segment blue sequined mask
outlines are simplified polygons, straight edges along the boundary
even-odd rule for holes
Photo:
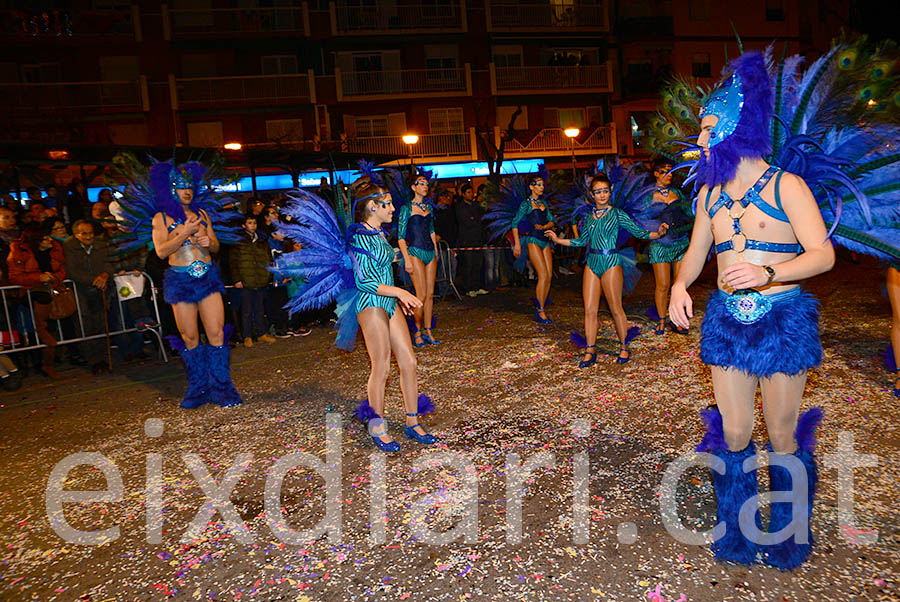
[[[732,134],[739,123],[744,102],[744,97],[741,78],[737,73],[733,73],[725,83],[712,93],[701,109],[699,115],[701,119],[707,115],[714,115],[718,117],[718,121],[710,133],[708,145],[710,149]]]
[[[193,183],[191,174],[185,169],[175,167],[172,171],[170,178],[170,180],[173,192],[178,189],[193,189]]]

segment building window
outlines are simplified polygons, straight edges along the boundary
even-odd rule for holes
[[[709,0],[689,0],[688,5],[689,20],[694,21],[705,21],[709,20],[709,16],[708,12],[709,4]]]
[[[268,141],[279,142],[297,142],[303,140],[303,124],[301,119],[279,119],[277,120],[266,120],[266,136]]]
[[[291,74],[297,74],[298,70],[297,57],[292,55],[269,55],[261,57],[261,64],[262,74],[268,75]]]
[[[774,21],[785,21],[784,10],[784,4],[783,0],[766,0],[766,20],[771,22]]]
[[[438,109],[428,109],[429,127],[430,134],[443,134],[460,133],[464,132],[463,113],[462,108],[442,108]]]
[[[523,65],[522,54],[522,46],[493,46],[493,62],[497,68],[516,67],[520,67]]]
[[[510,123],[512,116],[516,111],[519,106],[497,106],[497,114],[496,123],[502,131],[506,131]],[[517,116],[513,127],[517,130],[528,130],[528,115],[527,106],[522,106],[521,111]]]
[[[710,54],[694,54],[692,61],[692,76],[700,78],[707,78],[711,77],[711,73]]]
[[[575,13],[575,0],[551,0],[550,2],[552,13],[552,22],[553,26],[570,27],[577,25]]]
[[[28,83],[55,82],[61,81],[61,73],[59,63],[51,63],[24,64],[21,67],[21,81]]]
[[[545,127],[555,127],[566,128],[570,127],[585,128],[585,113],[584,108],[578,108],[555,108],[545,109]]]
[[[389,131],[388,128],[388,120],[387,116],[368,116],[364,117],[356,117],[355,121],[356,137],[364,137],[387,136]]]

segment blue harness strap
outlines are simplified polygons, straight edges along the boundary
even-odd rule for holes
[[[752,204],[767,215],[779,221],[790,222],[783,208],[779,188],[781,178],[783,171],[771,165],[751,187],[738,202],[745,209]],[[779,243],[747,239],[743,233],[740,221],[743,214],[739,217],[732,217],[732,226],[734,231],[731,239],[715,245],[715,252],[720,253],[734,249],[734,236],[741,235],[745,237],[744,250],[755,250],[779,253],[802,253],[804,248],[798,243]],[[711,188],[707,192],[706,206],[711,220],[723,206],[730,211],[735,202],[722,187],[715,203],[710,208]],[[771,206],[763,200],[760,193],[775,175],[774,192],[776,207]]]

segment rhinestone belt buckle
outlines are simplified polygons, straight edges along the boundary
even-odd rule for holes
[[[766,296],[753,289],[744,289],[735,292],[727,297],[725,301],[726,307],[731,315],[739,322],[743,324],[751,324],[756,322],[766,315],[772,309],[772,303]]]
[[[200,260],[197,260],[188,265],[187,274],[194,278],[199,278],[203,276],[207,273],[210,268],[211,262],[204,262]]]

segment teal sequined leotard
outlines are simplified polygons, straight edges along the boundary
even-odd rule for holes
[[[655,219],[670,225],[666,235],[657,240],[651,242],[649,246],[649,260],[650,264],[659,263],[670,263],[680,261],[684,255],[689,245],[693,219],[690,214],[689,205],[685,202],[684,197],[678,189],[672,188],[671,191],[676,195],[677,199],[668,204],[664,203],[652,203],[651,208],[658,208],[659,212]],[[650,192],[651,200],[654,192]]]
[[[524,247],[528,244],[536,244],[542,249],[546,248],[550,243],[548,239],[544,236],[544,231],[535,229],[535,225],[545,225],[555,221],[547,203],[543,201],[539,201],[539,205],[543,205],[543,209],[533,207],[530,199],[526,199],[520,205],[516,215],[513,221],[513,227],[518,228],[520,236],[520,244]]]
[[[382,284],[390,286],[394,284],[392,269],[394,250],[380,231],[376,233],[357,233],[353,235],[350,248],[361,250],[353,252],[358,268],[354,270],[355,285],[360,294],[356,303],[356,314],[369,307],[379,307],[385,310],[389,318],[393,316],[397,302],[395,298],[377,294],[378,286]]]
[[[587,247],[588,251],[587,260],[588,267],[599,277],[610,268],[624,264],[616,247],[617,238],[619,230],[623,228],[639,239],[649,239],[651,232],[641,229],[627,213],[617,208],[611,208],[608,212],[598,219],[594,217],[593,211],[585,217],[579,237],[570,241],[570,246],[577,247]]]
[[[400,207],[398,218],[398,225],[397,238],[407,240],[407,250],[410,255],[418,258],[426,265],[435,259],[435,250],[431,235],[434,231],[434,220],[432,211],[425,215],[412,213],[410,203]]]

